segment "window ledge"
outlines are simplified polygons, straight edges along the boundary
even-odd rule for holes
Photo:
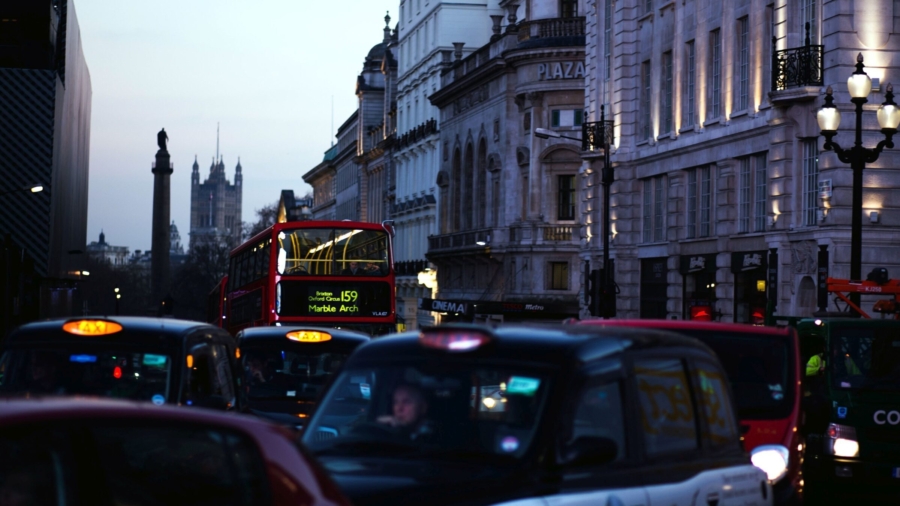
[[[669,139],[676,140],[677,138],[677,133],[673,131],[670,131],[670,132],[660,135],[657,137],[657,141],[659,141],[665,139]]]
[[[737,111],[732,113],[730,117],[732,119],[744,116],[746,116],[750,113],[748,109],[742,109],[744,110]]]
[[[657,246],[664,245],[668,244],[668,241],[662,240],[664,241],[643,242],[638,244],[637,246],[640,247],[644,247]]]
[[[708,120],[704,122],[702,128],[713,125],[717,125],[722,123],[722,120],[721,115],[720,117],[716,117]]]

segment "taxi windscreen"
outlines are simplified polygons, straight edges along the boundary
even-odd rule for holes
[[[244,387],[250,400],[263,400],[316,399],[331,378],[340,368],[349,355],[349,351],[321,352],[303,352],[285,347],[244,347],[242,349],[242,361],[244,372]]]
[[[787,339],[769,335],[754,335],[750,333],[736,333],[713,331],[692,330],[683,332],[702,341],[715,351],[727,374],[734,393],[734,399],[740,419],[753,420],[779,419],[789,416],[793,408],[794,394],[791,377],[790,356]]]
[[[55,346],[51,349],[9,349],[0,356],[0,392],[14,394],[45,395],[85,395],[147,401],[161,404],[169,400],[172,358],[165,354],[128,350],[78,346]]]
[[[329,390],[304,434],[304,442],[315,454],[369,452],[386,456],[402,455],[447,458],[521,457],[527,450],[534,436],[549,387],[547,373],[501,365],[445,362],[438,364],[396,364],[358,368],[343,371]]]

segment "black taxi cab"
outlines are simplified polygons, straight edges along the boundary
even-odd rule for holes
[[[370,340],[367,335],[355,331],[331,328],[271,326],[247,328],[237,333],[243,378],[241,395],[245,407],[251,413],[278,423],[301,428],[312,413],[321,393],[355,348]]]
[[[772,504],[772,490],[765,473],[752,465],[741,444],[729,383],[716,355],[698,340],[658,330],[577,326],[535,327],[448,325],[373,340],[357,349],[329,388],[301,438],[354,504],[514,504],[729,505]]]
[[[116,316],[73,319],[54,319],[26,324],[12,331],[0,346],[0,395],[109,397],[151,402],[155,404],[176,404],[221,409],[239,409],[236,341],[226,330],[204,323],[172,319]]]

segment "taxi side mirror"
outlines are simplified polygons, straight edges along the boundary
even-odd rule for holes
[[[587,467],[605,464],[614,461],[618,454],[618,444],[613,440],[609,438],[597,436],[581,436],[574,441],[567,445],[564,456],[564,464],[568,467]]]

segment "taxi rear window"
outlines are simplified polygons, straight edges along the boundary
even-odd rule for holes
[[[0,392],[15,394],[42,395],[84,395],[148,401],[158,404],[166,402],[169,398],[172,367],[172,358],[166,353],[157,351],[115,350],[107,347],[77,346],[56,346],[45,349],[9,349],[0,356]]]

